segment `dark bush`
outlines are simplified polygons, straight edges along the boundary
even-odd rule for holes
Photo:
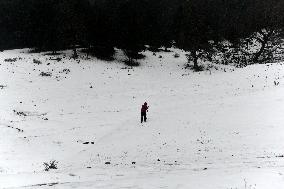
[[[89,55],[95,56],[96,58],[107,61],[111,61],[114,60],[114,56],[116,52],[114,48],[115,47],[105,46],[96,46],[86,49],[84,49],[83,52],[87,53]]]
[[[44,162],[43,164],[45,167],[45,169],[43,170],[48,171],[51,169],[57,169],[57,166],[58,162],[54,160],[53,160],[49,162]]]

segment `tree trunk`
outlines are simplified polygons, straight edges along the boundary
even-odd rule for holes
[[[257,38],[257,40],[261,43],[261,47],[259,51],[256,53],[254,55],[253,61],[255,62],[259,61],[259,58],[263,53],[270,38],[273,33],[273,31],[268,31],[268,33],[265,33],[261,31],[259,32],[262,36],[262,39]]]
[[[74,59],[78,58],[77,50],[76,47],[74,47],[73,52],[73,57]]]
[[[133,60],[131,56],[129,56],[128,59],[128,63],[130,66],[133,65]]]
[[[259,58],[262,54],[263,53],[267,42],[266,41],[262,41],[264,42],[261,42],[261,46],[260,50],[256,53],[254,55],[253,61],[256,62],[260,59]]]
[[[89,59],[89,55],[91,50],[91,45],[88,45],[86,55],[87,53],[87,57],[85,58]]]
[[[195,50],[192,54],[194,66],[193,67],[194,70],[198,70],[198,58],[197,53]]]

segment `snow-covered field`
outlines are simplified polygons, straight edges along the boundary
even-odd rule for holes
[[[147,57],[141,61],[141,66],[131,69],[125,66],[121,61],[105,62],[94,58],[87,60],[83,57],[79,60],[70,59],[69,56],[59,55],[63,60],[59,61],[48,55],[27,53],[27,49],[0,52],[0,188],[79,188],[102,189],[117,188],[154,189],[159,188],[178,189],[284,189],[284,64],[275,64],[255,65],[239,69],[218,66],[207,71],[196,73],[183,67],[186,60],[182,55],[179,59],[173,57],[174,52],[168,53],[157,53],[157,57],[146,51]],[[140,107],[146,100],[149,105],[148,122],[140,124]],[[56,159],[58,169],[45,170],[44,164]],[[50,76],[41,76],[42,72],[49,72]],[[18,58],[9,63],[8,58]],[[118,56],[118,61],[123,58]]]

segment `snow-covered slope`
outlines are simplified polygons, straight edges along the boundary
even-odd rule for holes
[[[67,52],[59,56],[63,60],[57,61],[54,57],[41,54],[29,54],[25,49],[0,52],[0,87],[0,188],[146,188],[177,188],[226,189],[230,188],[275,189],[284,188],[284,65],[278,64],[255,65],[240,69],[218,66],[207,71],[195,73],[182,67],[186,61],[184,57],[173,58],[174,52],[153,54],[148,51],[140,67],[129,68],[119,61],[105,62],[93,58],[89,60],[82,56],[79,60],[70,59]],[[146,100],[150,106],[147,123],[140,124],[140,107]],[[56,159],[58,169],[44,171],[44,164]],[[50,74],[50,76],[41,76],[42,72]],[[8,58],[18,58],[9,62]],[[116,58],[122,60],[121,55]]]

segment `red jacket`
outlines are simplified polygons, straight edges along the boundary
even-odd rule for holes
[[[143,113],[145,113],[148,109],[148,107],[145,103],[143,106],[142,104],[141,111]]]

